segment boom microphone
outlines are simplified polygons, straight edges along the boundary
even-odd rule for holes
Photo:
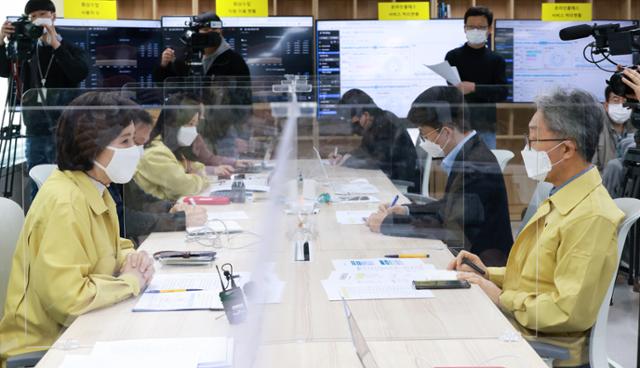
[[[588,37],[592,35],[594,31],[595,27],[587,24],[582,24],[580,25],[572,26],[561,29],[559,33],[560,40],[567,41],[574,40]]]

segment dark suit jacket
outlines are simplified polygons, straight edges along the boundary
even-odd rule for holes
[[[503,176],[495,157],[477,135],[468,140],[456,157],[445,188],[445,196],[440,200],[424,205],[409,205],[410,216],[391,215],[386,217],[381,228],[382,233],[387,235],[442,239],[450,248],[463,248],[479,255],[487,265],[504,265],[513,241],[508,209],[508,201]]]
[[[382,170],[390,180],[403,180],[418,184],[418,172],[416,163],[417,157],[415,146],[406,130],[399,122],[395,115],[384,110],[380,115],[376,116],[371,127],[363,132],[360,146],[350,153],[351,157],[343,163],[347,167],[365,169],[377,169]]]

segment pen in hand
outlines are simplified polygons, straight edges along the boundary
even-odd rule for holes
[[[399,195],[396,195],[390,205],[390,208],[394,207],[399,199]]]
[[[463,257],[461,263],[467,265],[477,272],[482,275],[485,275],[486,272],[474,263],[468,259]]]

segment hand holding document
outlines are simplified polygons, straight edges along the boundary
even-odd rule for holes
[[[443,78],[449,83],[455,86],[462,82],[458,72],[456,68],[451,66],[448,61],[444,61],[438,64],[430,65],[424,65],[428,68]]]

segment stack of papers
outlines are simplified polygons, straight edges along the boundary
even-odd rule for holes
[[[220,301],[219,294],[222,290],[219,278],[217,273],[173,273],[169,274],[156,274],[150,284],[145,291],[140,297],[133,309],[134,312],[165,311],[204,310],[223,310],[222,302]],[[240,277],[235,280],[240,288],[250,280],[250,273],[237,273]]]
[[[321,281],[329,300],[336,301],[343,299],[350,300],[396,299],[431,298],[434,294],[429,290],[416,290],[413,286],[413,280],[456,280],[456,271],[437,270],[433,265],[423,263],[420,259],[398,259],[377,258],[373,259],[353,259],[333,260],[334,270],[326,280]]]
[[[82,367],[107,368],[115,367],[122,368],[136,368],[142,365],[157,368],[232,368],[234,345],[233,339],[224,337],[215,337],[211,338],[179,338],[124,340],[107,342],[97,342],[89,355],[67,355],[60,368],[78,368]]]
[[[373,185],[369,183],[367,179],[355,179],[347,183],[335,184],[334,189],[334,193],[337,195],[363,194],[374,194],[379,192],[377,188]]]

